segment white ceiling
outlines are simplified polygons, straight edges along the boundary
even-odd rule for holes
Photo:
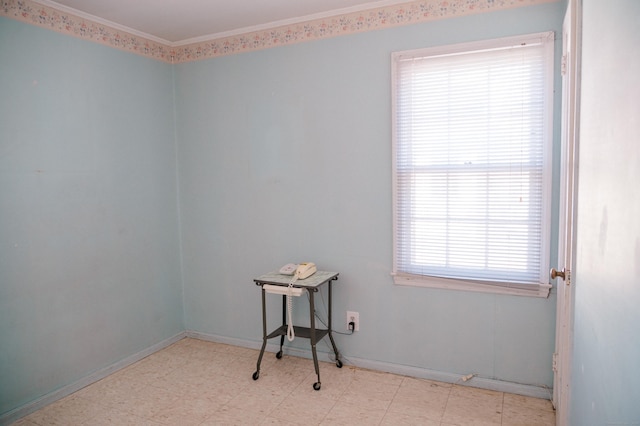
[[[172,46],[176,46],[286,25],[294,24],[299,22],[407,2],[407,0],[54,0],[34,0],[39,3],[91,20]]]

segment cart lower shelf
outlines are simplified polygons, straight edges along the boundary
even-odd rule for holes
[[[296,337],[311,339],[311,329],[308,327],[294,326],[294,332]],[[280,336],[286,336],[287,334],[288,325],[284,324],[272,332],[267,336],[267,340],[273,338]],[[315,329],[315,342],[311,343],[315,343],[319,341],[328,334],[328,330],[324,329]]]

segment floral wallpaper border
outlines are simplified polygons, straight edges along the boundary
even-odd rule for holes
[[[106,45],[167,62],[176,63],[198,60],[320,39],[441,19],[538,4],[555,2],[560,0],[422,0],[368,10],[269,29],[180,46],[169,46],[75,16],[29,0],[1,0],[0,15]]]

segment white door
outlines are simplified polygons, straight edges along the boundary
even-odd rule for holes
[[[552,278],[556,279],[557,291],[556,350],[554,354],[554,378],[553,403],[556,408],[556,423],[561,426],[568,424],[568,404],[570,393],[570,385],[573,321],[574,286],[571,279],[571,271],[574,264],[573,258],[574,246],[573,238],[574,226],[574,206],[576,187],[577,156],[578,114],[577,108],[579,91],[578,71],[580,0],[569,0],[563,26],[563,42],[562,75],[563,86],[562,107],[561,175],[558,252],[557,266],[551,270]]]

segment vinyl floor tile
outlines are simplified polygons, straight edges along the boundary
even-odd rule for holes
[[[551,426],[555,424],[555,413],[550,402],[546,400],[402,376],[344,365],[341,369],[331,362],[319,362],[321,389],[317,392],[312,386],[317,380],[312,360],[285,355],[280,360],[272,353],[264,353],[258,380],[252,380],[259,354],[257,350],[186,338],[73,394],[57,401],[17,421],[14,426],[92,425],[155,426],[178,425],[195,426],[232,425],[341,425],[397,425],[452,426],[456,425]]]

